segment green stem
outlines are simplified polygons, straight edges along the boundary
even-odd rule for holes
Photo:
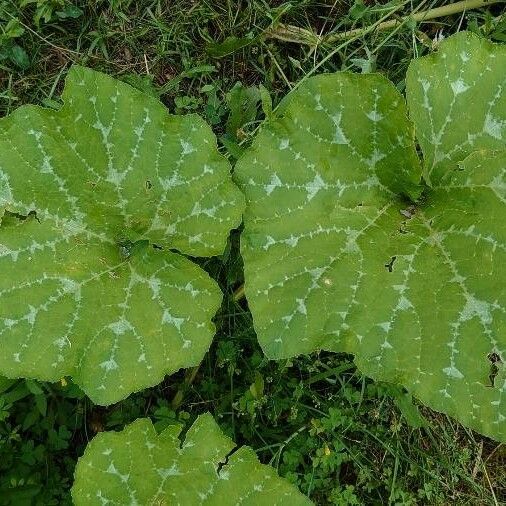
[[[318,45],[321,41],[320,37],[312,31],[295,26],[282,23],[278,23],[264,32],[264,38],[274,38],[285,42],[289,42],[307,45],[313,47]]]
[[[329,35],[323,38],[308,30],[295,26],[280,23],[266,32],[265,37],[274,38],[288,42],[298,43],[314,47],[322,43],[329,44],[349,39],[357,38],[371,32],[371,27],[358,28]],[[395,19],[385,20],[372,26],[376,30],[385,30],[392,29],[409,21],[421,22],[443,17],[446,17],[473,9],[476,9],[499,3],[504,3],[506,0],[465,0],[415,13]]]
[[[200,367],[200,365],[189,369],[185,373],[185,377],[182,383],[177,392],[172,400],[171,405],[172,409],[175,411],[180,407],[183,401],[185,394],[195,379]]]
[[[337,376],[342,373],[356,368],[355,363],[345,363],[335,367],[323,372],[313,376],[308,379],[304,382],[307,386],[317,382],[321,381],[331,376]]]
[[[244,298],[245,294],[245,287],[243,283],[242,285],[240,285],[234,293],[233,296],[233,301],[236,302]]]
[[[434,8],[396,19],[388,20],[381,23],[377,26],[377,30],[386,30],[394,28],[409,21],[421,22],[433,19],[449,16],[470,10],[484,7],[498,3],[502,3],[506,0],[463,0],[447,5]],[[356,29],[331,35],[325,39],[326,44],[354,37],[360,37],[364,32],[363,28]]]
[[[334,57],[334,55],[352,43],[355,39],[354,38],[343,41],[335,47],[321,60],[295,84],[293,88],[286,96],[287,96],[304,83],[307,79],[313,75],[328,61]],[[403,3],[396,6],[389,12],[382,17],[377,21],[364,29],[366,34],[367,33],[374,31],[377,26],[401,9],[409,2],[406,0]],[[421,0],[417,7],[415,7],[414,12],[418,12],[426,4],[428,0]]]

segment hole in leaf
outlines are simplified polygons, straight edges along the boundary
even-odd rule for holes
[[[41,223],[37,215],[37,212],[33,210],[28,213],[29,214],[24,214],[13,212],[6,210],[2,216],[0,216],[0,226],[6,226],[13,225],[17,223],[22,223],[34,219],[39,223]]]
[[[218,462],[217,467],[217,474],[220,475],[220,473],[224,467],[228,464],[229,460],[233,454],[237,452],[239,448],[239,446],[235,446],[225,457],[222,461]]]
[[[40,222],[38,218],[37,213],[34,209],[27,214],[25,215],[18,213],[7,211],[4,213],[9,217],[18,219],[20,221],[24,221],[30,218],[33,218]]]
[[[490,370],[489,379],[492,387],[494,387],[496,378],[498,375],[503,364],[502,360],[498,353],[492,352],[487,355],[487,357],[490,363]]]
[[[396,256],[392,256],[389,262],[384,265],[386,269],[387,267],[388,272],[393,272],[393,266],[396,259]]]
[[[491,363],[491,364],[495,364],[498,362],[502,362],[500,356],[495,352],[491,352],[493,353],[489,353],[487,357]]]

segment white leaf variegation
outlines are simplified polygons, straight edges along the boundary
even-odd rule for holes
[[[76,506],[120,506],[131,505],[148,506],[177,504],[181,506],[272,505],[285,506],[308,506],[312,503],[293,486],[278,476],[272,467],[260,464],[252,448],[244,447],[235,450],[235,444],[223,434],[210,414],[199,416],[187,433],[183,444],[179,439],[181,428],[177,426],[170,426],[157,436],[150,419],[139,419],[119,433],[101,433],[94,438],[77,464],[72,494]]]
[[[70,70],[63,95],[64,105],[58,112],[26,105],[0,121],[0,270],[0,373],[10,377],[27,377],[53,381],[70,374],[95,402],[109,405],[136,391],[159,383],[165,374],[199,363],[209,346],[215,331],[211,320],[220,305],[221,291],[203,270],[173,249],[190,256],[220,255],[225,246],[229,230],[240,223],[244,198],[231,181],[229,164],[219,155],[211,129],[198,116],[172,117],[161,103],[114,79],[85,68],[74,67]]]
[[[415,60],[410,64],[407,75],[407,96],[411,117],[415,125],[419,142],[423,150],[425,166],[424,177],[428,184],[437,184],[463,159],[477,149],[502,149],[506,144],[506,47],[497,45],[466,32],[454,36],[443,42],[439,50],[433,54]]]
[[[425,172],[432,188],[420,184],[422,169],[416,154],[414,134],[402,96],[382,76],[341,73],[311,77],[286,99],[276,119],[266,123],[251,148],[237,164],[235,176],[247,199],[242,249],[245,265],[245,289],[261,346],[270,358],[290,357],[316,350],[352,352],[360,369],[371,377],[403,384],[428,406],[454,416],[467,425],[498,440],[506,440],[506,383],[499,371],[506,359],[506,151],[482,151],[486,148],[506,149],[506,135],[475,132],[475,118],[480,132],[488,114],[497,126],[506,121],[505,65],[505,49],[464,33],[442,43],[437,55],[413,62],[407,82],[411,111],[425,157]],[[472,90],[472,119],[466,115],[460,96]],[[489,70],[492,61],[504,62]],[[426,94],[415,92],[420,83]]]

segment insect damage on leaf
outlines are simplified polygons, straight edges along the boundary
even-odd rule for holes
[[[404,385],[423,402],[498,440],[506,440],[506,383],[503,376],[491,386],[489,353],[497,354],[504,363],[506,349],[506,143],[506,49],[463,32],[441,43],[438,53],[412,62],[406,84],[412,124],[403,98],[391,83],[379,75],[328,74],[310,78],[286,99],[277,118],[265,124],[250,150],[239,161],[234,174],[247,199],[242,247],[245,266],[245,289],[261,346],[270,358],[286,358],[320,349],[353,353],[360,369],[371,377]],[[415,128],[424,156],[423,169],[416,155]]]
[[[209,256],[223,253],[229,231],[240,223],[244,197],[231,181],[229,163],[218,153],[211,129],[198,116],[172,117],[161,103],[110,77],[75,65],[69,72],[63,94],[64,106],[57,111],[26,105],[0,121],[0,333],[0,373],[10,377],[27,377],[54,382],[69,374],[97,404],[113,403],[136,391],[159,383],[165,374],[199,363],[209,346],[215,330],[211,320],[220,305],[221,291],[206,273],[182,255]]]

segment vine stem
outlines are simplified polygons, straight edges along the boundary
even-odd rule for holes
[[[322,38],[310,31],[296,26],[283,24],[279,24],[267,32],[266,36],[286,41],[314,46],[320,43],[330,44],[352,38],[356,38],[371,32],[370,27],[352,29],[347,31],[329,35],[326,37]],[[375,30],[386,30],[391,29],[410,21],[420,22],[452,15],[470,10],[488,6],[493,4],[504,3],[506,0],[463,0],[457,2],[404,16],[398,19],[392,19],[381,22],[375,26]]]
[[[186,370],[185,375],[183,382],[176,393],[172,400],[171,405],[172,409],[175,411],[180,407],[184,399],[185,394],[195,379],[200,367],[200,363],[199,365]]]
[[[399,19],[392,19],[379,24],[376,30],[387,30],[411,20],[417,22],[425,21],[448,16],[474,9],[480,8],[485,6],[504,2],[504,0],[463,0],[447,5],[434,8],[403,17]],[[362,35],[363,29],[359,28],[346,32],[330,35],[326,41],[330,43],[348,38]]]
[[[245,295],[245,285],[243,284],[237,288],[233,294],[233,301],[236,302],[242,299]]]

